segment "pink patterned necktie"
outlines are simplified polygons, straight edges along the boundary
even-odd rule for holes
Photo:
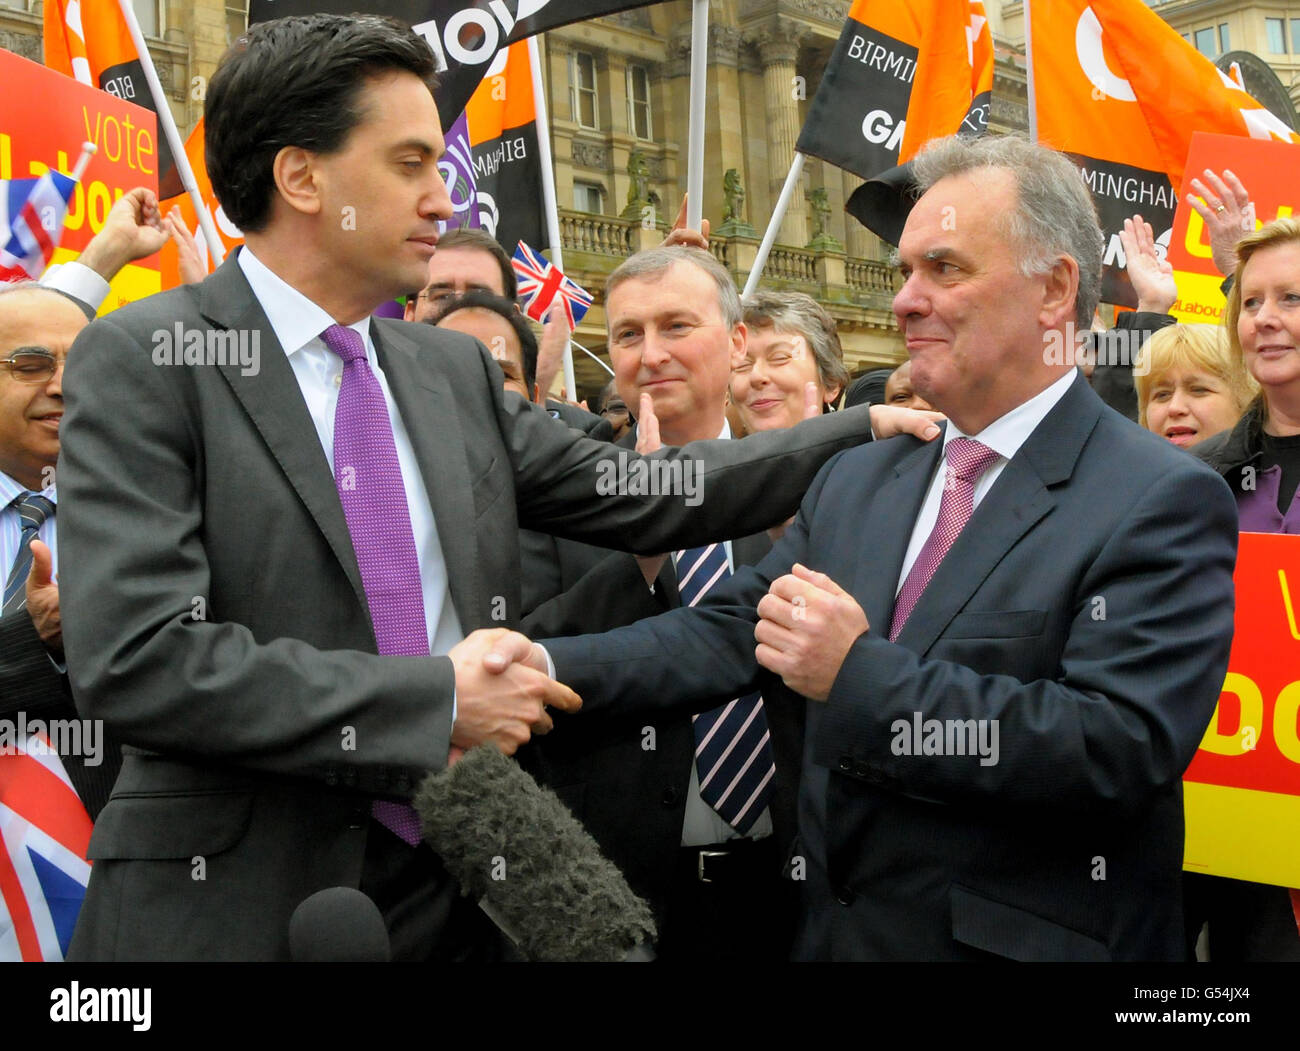
[[[897,597],[888,640],[895,641],[928,583],[951,547],[964,528],[972,513],[975,484],[983,474],[999,457],[999,453],[973,440],[959,437],[951,440],[945,448],[946,476],[937,519],[933,529],[918,555]]]
[[[428,633],[418,560],[401,471],[383,390],[367,362],[363,338],[351,328],[334,324],[320,335],[326,346],[343,360],[343,375],[334,419],[334,475],[367,599],[379,654],[395,656],[429,656]],[[419,816],[407,805],[375,799],[371,814],[413,847],[421,841]]]

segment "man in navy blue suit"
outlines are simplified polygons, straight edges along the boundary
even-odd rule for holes
[[[824,466],[785,537],[757,567],[745,568],[700,603],[605,635],[546,642],[557,676],[585,697],[584,715],[707,706],[760,687],[766,699],[783,687],[807,699],[807,723],[794,876],[803,878],[798,957],[813,959],[1181,959],[1180,875],[1183,840],[1181,779],[1213,710],[1226,668],[1232,633],[1236,522],[1231,492],[1213,472],[1106,408],[1074,366],[1075,333],[1085,333],[1099,294],[1102,239],[1085,185],[1065,157],[1017,139],[937,143],[915,163],[923,190],[899,243],[903,285],[893,302],[919,394],[950,418],[942,442],[903,440],[846,451]]]

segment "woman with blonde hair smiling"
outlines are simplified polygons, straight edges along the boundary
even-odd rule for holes
[[[1224,330],[1217,325],[1191,324],[1167,327],[1154,333],[1142,348],[1133,369],[1141,426],[1186,449],[1235,425],[1258,390],[1236,354],[1231,353]]]
[[[1194,452],[1224,477],[1236,495],[1242,531],[1300,534],[1300,308],[1300,221],[1282,217],[1241,239],[1237,246],[1237,265],[1225,315],[1225,327],[1232,352],[1261,388],[1236,426],[1198,445]],[[1300,890],[1186,873],[1184,883],[1189,940],[1194,938],[1204,918],[1209,920],[1209,954],[1214,962],[1300,961]],[[1278,829],[1278,836],[1294,836],[1294,829]]]

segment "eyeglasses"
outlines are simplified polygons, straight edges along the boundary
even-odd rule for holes
[[[8,367],[10,373],[17,382],[29,384],[44,384],[50,381],[65,361],[66,357],[61,358],[42,348],[19,348],[6,357],[0,359],[0,363]]]

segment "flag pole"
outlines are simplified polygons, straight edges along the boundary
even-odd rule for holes
[[[538,35],[531,35],[527,39],[533,90],[539,159],[543,196],[543,204],[551,253],[551,262],[563,272],[563,257],[550,137],[549,119],[544,91]],[[569,398],[576,398],[577,392],[571,345],[566,344],[562,363],[565,391]]]
[[[571,345],[584,353],[599,365],[613,378],[614,372],[608,364],[596,354],[575,341],[571,341]]]
[[[805,159],[804,153],[796,152],[786,179],[777,201],[762,241],[757,252],[753,266],[748,274],[742,296],[749,296],[754,292],[761,278],[765,265],[781,224],[801,175]]]
[[[216,263],[220,264],[224,259],[223,245],[204,204],[180,136],[130,0],[118,0],[118,4],[131,36],[156,108],[159,125],[166,138],[183,185],[195,209],[205,239]]]
[[[81,148],[81,152],[70,177],[77,182],[81,182],[84,173],[92,158],[97,152],[97,146],[92,141],[83,141]]]
[[[1035,85],[1032,38],[1032,19],[1030,6],[1031,0],[1023,0],[1023,14],[1025,34],[1028,114],[1028,135],[1031,142],[1038,143]]]
[[[701,228],[703,205],[704,130],[705,126],[709,9],[709,0],[692,0],[691,56],[690,65],[687,188],[687,227],[698,232]]]

